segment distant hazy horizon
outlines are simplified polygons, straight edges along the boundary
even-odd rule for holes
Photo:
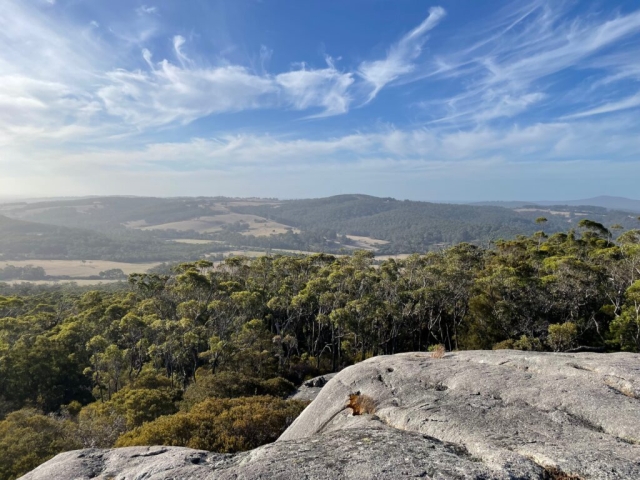
[[[69,199],[69,200],[94,197],[98,198],[103,197],[145,197],[168,198],[219,197],[224,197],[241,199],[256,198],[260,199],[297,200],[326,198],[334,195],[327,196],[289,197],[261,197],[253,195],[241,196],[229,196],[212,194],[208,195],[174,195],[170,196],[154,195],[124,195],[108,194],[104,195],[50,196],[5,196],[0,193],[0,202],[21,201],[55,201]],[[633,202],[640,202],[640,199],[631,197],[625,197],[614,195],[594,195],[584,198],[540,199],[531,199],[513,198],[505,200],[487,199],[458,200],[454,199],[409,198],[397,197],[390,197],[399,200],[404,200],[435,203],[454,204],[495,203],[506,203],[529,202],[533,204],[557,202],[558,206],[566,202],[576,202],[586,200],[603,199],[608,198],[612,199],[629,200]],[[361,192],[351,192],[337,195],[371,195]],[[381,199],[386,197],[378,196]]]
[[[578,199],[602,195],[637,197],[640,166],[640,7],[635,0],[560,2],[550,0],[434,1],[353,0],[348,2],[221,0],[203,2],[104,0],[4,0],[0,15],[0,190],[4,197],[116,195],[310,198],[357,192],[381,197],[446,202]]]

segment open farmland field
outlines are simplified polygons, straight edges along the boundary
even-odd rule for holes
[[[154,225],[142,225],[140,222],[130,223],[127,226],[147,231],[162,230],[193,231],[200,233],[214,233],[222,231],[226,227],[235,224],[246,224],[245,228],[242,232],[244,235],[267,236],[285,233],[290,230],[299,234],[299,230],[286,225],[271,221],[257,215],[234,213],[223,213],[218,215],[209,215],[182,221],[166,223]]]
[[[11,285],[29,284],[36,285],[48,285],[65,284],[69,284],[73,283],[81,287],[84,286],[96,286],[110,284],[115,283],[122,280],[106,280],[84,279],[70,279],[66,280],[8,280],[0,281],[0,283],[5,283]]]
[[[173,239],[172,242],[185,244],[194,245],[202,245],[214,243],[215,241],[211,240],[197,239]]]
[[[267,253],[264,251],[242,250],[232,250],[223,252],[224,257],[233,257],[242,256],[247,257],[254,258],[266,255]]]
[[[48,276],[54,276],[86,277],[97,275],[101,272],[112,269],[121,269],[125,274],[138,273],[143,273],[159,264],[160,263],[130,263],[94,260],[35,260],[9,261],[4,261],[0,262],[0,269],[10,265],[17,267],[23,267],[29,265],[43,268]]]
[[[353,248],[369,250],[376,251],[381,245],[385,245],[389,243],[388,241],[376,239],[370,237],[351,235],[346,235],[347,237],[355,242],[355,245],[352,245]]]
[[[390,259],[401,260],[408,258],[411,254],[397,254],[395,255],[384,255],[376,256],[375,259],[381,261]]]

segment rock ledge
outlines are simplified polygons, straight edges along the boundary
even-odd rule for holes
[[[62,453],[22,478],[28,480],[116,479],[120,480],[219,479],[334,479],[422,478],[441,479],[640,479],[640,354],[556,354],[509,351],[448,353],[443,359],[433,359],[425,352],[376,357],[346,369],[330,379],[310,405],[276,443],[236,455],[224,455],[176,447],[136,447],[108,450],[85,450]],[[354,415],[348,404],[350,395],[368,396],[376,407],[374,414]]]

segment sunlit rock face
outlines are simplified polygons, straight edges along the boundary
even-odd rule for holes
[[[168,480],[173,479],[383,479],[390,478],[481,479],[640,479],[640,354],[559,354],[506,351],[449,353],[439,360],[423,352],[376,357],[341,371],[322,387],[314,401],[275,443],[236,455],[223,455],[175,447],[136,447],[108,450],[84,450],[61,454],[22,478],[31,480],[114,479]]]

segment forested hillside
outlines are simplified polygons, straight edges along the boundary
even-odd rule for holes
[[[99,231],[18,220],[0,215],[0,260],[45,259],[100,259],[129,262],[162,261],[172,261],[201,258],[205,253],[216,252],[216,246],[181,245],[164,241],[144,232],[123,232],[116,229],[109,234]]]
[[[517,235],[531,235],[540,229],[535,219],[546,217],[545,230],[552,233],[565,231],[587,217],[608,227],[619,225],[625,229],[636,228],[636,216],[628,212],[595,207],[518,205],[515,209],[490,206],[477,206],[406,201],[362,195],[342,195],[328,198],[301,200],[254,199],[237,199],[217,197],[177,198],[105,197],[0,205],[0,249],[5,259],[97,259],[134,262],[192,260],[211,254],[242,248],[264,251],[275,249],[311,252],[342,253],[362,248],[369,249],[379,254],[404,254],[429,251],[462,242],[486,245],[495,240],[513,238]]]
[[[635,216],[622,212],[614,212],[598,207],[586,207],[582,208],[568,207],[554,215],[533,206],[516,211],[501,207],[446,204],[395,200],[391,198],[380,198],[362,195],[343,195],[330,198],[288,201],[277,205],[268,205],[237,207],[237,211],[253,213],[303,229],[319,228],[384,240],[391,242],[379,248],[379,253],[407,253],[427,250],[435,245],[465,242],[484,244],[497,239],[512,238],[520,234],[529,235],[540,229],[535,220],[543,214],[547,219],[546,230],[550,232],[566,231],[572,222],[575,226],[585,215],[606,225],[620,224],[627,228],[634,228],[636,221]]]
[[[206,260],[179,265],[171,275],[131,274],[127,289],[85,291],[36,289],[30,294],[6,294],[0,298],[0,436],[0,480],[12,479],[60,451],[90,446],[168,444],[232,453],[274,440],[305,405],[284,399],[297,383],[319,373],[333,371],[372,356],[407,351],[425,351],[442,344],[447,350],[505,348],[564,351],[580,348],[603,351],[640,351],[640,230],[629,230],[614,241],[608,230],[597,222],[582,220],[579,233],[536,234],[500,242],[490,249],[463,243],[443,250],[374,265],[372,252],[360,251],[342,258],[324,254],[293,257],[229,258],[217,267]]]

